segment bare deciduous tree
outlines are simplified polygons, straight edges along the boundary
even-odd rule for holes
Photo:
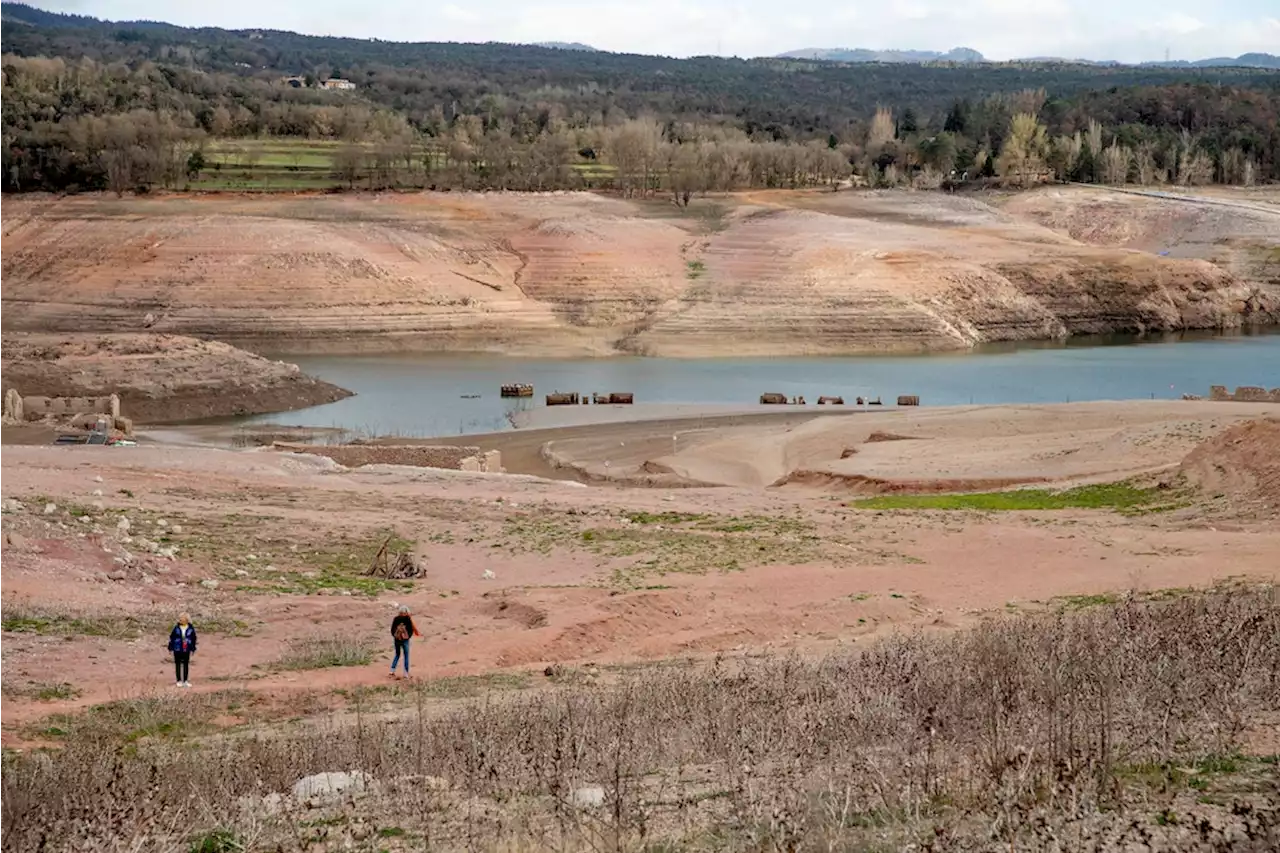
[[[1114,142],[1103,151],[1099,162],[1103,183],[1120,186],[1127,182],[1132,156],[1131,149]]]
[[[339,148],[332,159],[336,176],[347,183],[348,188],[353,188],[364,165],[365,153],[361,146],[354,144],[347,144]]]
[[[1041,180],[1048,148],[1047,131],[1031,113],[1018,113],[1013,118],[997,163],[997,171],[1003,179],[1016,185],[1025,187]]]
[[[885,107],[878,107],[872,120],[867,135],[866,150],[869,155],[874,156],[895,139],[895,126],[892,111]]]

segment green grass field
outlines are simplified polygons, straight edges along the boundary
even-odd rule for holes
[[[185,188],[196,191],[270,192],[323,191],[348,187],[348,181],[338,172],[338,154],[348,145],[340,141],[269,138],[216,140],[204,149],[205,167],[196,179],[188,182]],[[432,173],[447,166],[444,152],[429,146],[416,146],[412,152],[413,169],[406,169],[403,161],[397,163],[395,186],[414,188],[429,186],[433,181],[423,167],[424,161],[430,163]],[[588,185],[613,179],[617,167],[593,161],[569,163],[569,167]],[[369,187],[369,169],[364,165],[354,183],[355,188]]]
[[[345,143],[329,140],[259,139],[216,140],[204,150],[206,166],[197,179],[189,182],[188,188],[197,191],[236,191],[269,192],[322,191],[348,186],[346,181],[337,171],[337,154],[346,147]],[[408,186],[423,185],[422,162],[430,155],[433,167],[443,166],[443,153],[420,147],[413,151],[414,171],[405,174],[403,161],[399,165],[401,182]],[[368,168],[361,168],[354,186],[368,186]]]
[[[967,510],[990,511],[1028,511],[1072,509],[1107,509],[1134,514],[1172,509],[1182,505],[1177,496],[1156,488],[1140,488],[1128,482],[1082,486],[1066,490],[1024,489],[983,493],[915,495],[887,495],[850,502],[850,506],[860,509],[887,510]]]

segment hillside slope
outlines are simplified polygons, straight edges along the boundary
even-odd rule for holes
[[[1277,289],[1195,258],[1172,259],[1115,247],[1089,245],[971,198],[922,193],[758,193],[699,201],[686,212],[663,202],[636,203],[586,194],[155,198],[20,198],[4,205],[4,326],[5,330],[159,331],[215,338],[275,351],[478,350],[543,354],[770,355],[958,349],[989,341],[1053,338],[1072,334],[1230,327],[1280,321]]]
[[[206,342],[178,336],[151,334],[31,334],[6,332],[2,346],[3,390],[15,389],[24,395],[80,397],[119,394],[123,414],[140,423],[170,422],[293,410],[323,404],[351,396],[351,392],[302,373],[297,365],[269,360],[219,342]]]

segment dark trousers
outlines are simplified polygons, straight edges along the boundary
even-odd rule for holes
[[[189,672],[190,652],[173,652],[176,681],[181,682],[185,682],[189,680]]]

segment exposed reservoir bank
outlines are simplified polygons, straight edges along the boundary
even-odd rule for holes
[[[297,363],[305,373],[356,393],[353,397],[299,411],[246,418],[239,423],[274,422],[408,436],[454,435],[505,430],[529,421],[528,411],[544,408],[545,395],[554,391],[633,392],[637,403],[751,407],[765,391],[806,397],[812,409],[820,395],[841,395],[849,405],[860,396],[892,404],[899,394],[920,395],[922,406],[1033,403],[1129,399],[1178,399],[1183,393],[1206,394],[1211,384],[1280,386],[1280,332],[1224,335],[1186,334],[1141,340],[1119,337],[1074,339],[1068,342],[987,346],[960,354],[799,358],[677,359],[666,358],[542,359],[479,355],[273,356]],[[500,399],[500,385],[525,381],[536,388],[532,399]],[[539,413],[539,425],[552,425],[551,413]]]

